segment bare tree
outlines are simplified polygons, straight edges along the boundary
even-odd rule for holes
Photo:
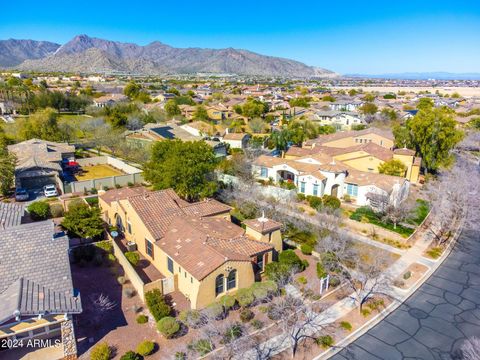
[[[409,212],[404,203],[401,203],[396,206],[390,205],[386,207],[384,215],[384,219],[393,223],[394,227],[395,230],[396,228],[398,223],[404,220],[408,216]]]
[[[381,250],[367,251],[353,247],[342,253],[337,253],[338,263],[342,270],[341,275],[343,281],[345,285],[351,292],[351,297],[359,307],[359,311],[363,311],[363,306],[369,299],[375,295],[384,294],[390,289],[391,279],[386,269],[391,264],[392,260],[389,254]]]
[[[108,313],[114,310],[117,305],[115,301],[110,300],[109,296],[102,294],[93,294],[89,297],[92,303],[92,309],[91,307],[93,313],[92,320],[95,326],[100,326]]]
[[[463,357],[461,358],[464,360],[476,360],[480,359],[480,338],[474,336],[469,338],[464,341],[460,348]]]
[[[291,347],[292,359],[296,354],[300,345],[309,339],[314,340],[318,337],[321,332],[326,330],[327,326],[322,320],[322,315],[323,307],[318,306],[316,310],[306,305],[303,299],[293,297],[288,295],[273,302],[270,314],[273,318],[278,320],[284,337]]]
[[[474,221],[478,208],[480,192],[480,171],[478,165],[478,159],[474,160],[461,154],[458,155],[454,166],[449,170],[445,170],[438,175],[437,179],[429,183],[426,190],[431,206],[431,214],[428,228],[435,238],[437,244],[441,245],[446,243],[450,238],[453,232],[458,226],[461,221],[468,225]]]

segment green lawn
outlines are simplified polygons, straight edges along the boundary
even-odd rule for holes
[[[410,228],[397,224],[396,229],[392,223],[387,223],[382,220],[379,214],[375,213],[371,208],[367,207],[360,207],[354,212],[350,215],[350,219],[355,220],[361,222],[365,222],[373,224],[382,227],[386,229],[397,233],[406,238],[413,234],[414,229]]]
[[[429,213],[430,209],[429,203],[426,201],[421,199],[417,199],[416,202],[417,203],[416,207],[414,211],[414,215],[412,216],[407,219],[407,223],[414,225],[420,225]]]

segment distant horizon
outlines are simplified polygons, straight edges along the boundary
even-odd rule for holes
[[[218,49],[229,48],[244,49],[264,55],[291,59],[344,74],[382,75],[387,74],[445,72],[450,73],[480,73],[480,5],[462,0],[454,2],[426,0],[421,3],[411,2],[388,4],[375,0],[366,5],[351,1],[345,1],[340,4],[322,4],[311,1],[304,1],[293,7],[286,8],[277,3],[246,1],[240,7],[217,1],[207,4],[187,4],[181,10],[173,3],[161,4],[154,2],[124,11],[124,7],[110,0],[97,3],[87,0],[78,5],[76,11],[64,4],[53,6],[27,0],[19,4],[7,3],[2,6],[4,13],[22,15],[5,17],[0,24],[0,39],[28,39],[63,44],[81,34],[113,41],[128,42],[144,45],[157,41],[179,48],[193,47]]]

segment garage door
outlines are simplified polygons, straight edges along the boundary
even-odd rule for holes
[[[37,177],[33,177],[23,178],[21,180],[21,186],[26,189],[29,190],[37,189],[41,188],[46,185],[52,184],[56,184],[55,177],[53,176],[41,176]]]

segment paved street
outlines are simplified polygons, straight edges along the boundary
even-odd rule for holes
[[[466,337],[475,335],[480,337],[480,230],[462,233],[455,247],[450,255],[440,267],[407,301],[385,319],[345,349],[332,358],[336,360],[403,359],[459,359],[458,349]]]

